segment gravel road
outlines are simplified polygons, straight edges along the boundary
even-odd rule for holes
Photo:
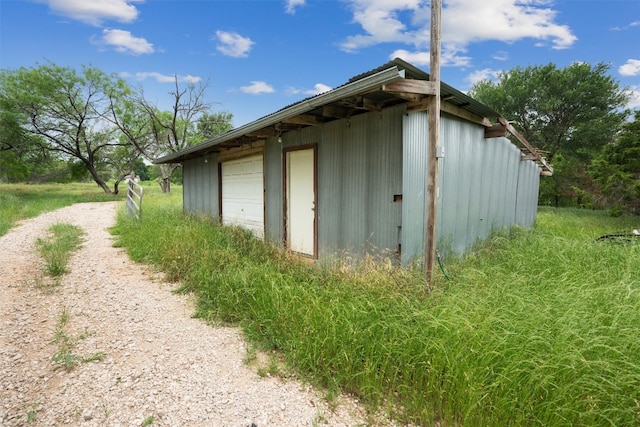
[[[370,419],[355,400],[346,397],[329,407],[321,392],[295,380],[258,375],[258,367],[246,364],[247,350],[240,330],[236,328],[214,327],[191,317],[193,310],[189,297],[170,293],[176,284],[164,282],[161,275],[142,265],[131,262],[123,250],[112,247],[113,239],[106,229],[114,224],[119,202],[77,204],[21,222],[0,239],[0,426],[224,426],[235,427],[258,426],[347,426],[383,424]],[[86,233],[82,247],[71,259],[68,273],[55,288],[43,273],[43,262],[35,249],[36,238],[46,237],[48,228],[58,221],[80,226]],[[59,368],[52,359],[61,349],[60,341],[54,342],[57,330],[68,339],[74,356],[99,359],[91,362],[77,361],[72,369]]]

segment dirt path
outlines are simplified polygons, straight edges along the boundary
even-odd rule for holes
[[[114,224],[118,203],[84,203],[71,206],[24,221],[0,238],[0,426],[142,426],[312,426],[316,425],[349,426],[366,424],[363,411],[352,401],[346,400],[334,411],[329,409],[321,394],[298,382],[258,376],[256,368],[242,363],[247,354],[239,329],[212,327],[190,317],[193,311],[188,298],[170,293],[173,286],[145,267],[131,262],[122,250],[112,247],[113,239],[106,229]],[[61,284],[52,291],[41,271],[43,263],[33,246],[38,237],[45,237],[49,226],[57,222],[66,222],[82,227],[86,233],[84,245],[73,257]],[[72,355],[83,357],[105,355],[99,360],[76,364],[72,370],[57,369],[52,359],[61,346],[53,342],[64,313],[69,319],[62,332],[73,345]]]

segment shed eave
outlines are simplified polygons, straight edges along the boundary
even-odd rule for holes
[[[275,124],[281,121],[335,101],[362,93],[385,84],[405,78],[405,71],[395,66],[370,76],[303,101],[232,130],[224,134],[199,144],[157,159],[153,161],[154,164],[177,163],[188,158],[196,156],[202,152],[206,152],[220,144],[243,136]]]

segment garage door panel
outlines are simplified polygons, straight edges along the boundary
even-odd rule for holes
[[[263,166],[263,155],[258,155],[222,163],[222,223],[228,225],[237,225],[247,229],[260,238],[264,238],[264,189]]]

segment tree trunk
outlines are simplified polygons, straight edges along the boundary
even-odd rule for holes
[[[135,174],[132,172],[130,173],[125,173],[121,174],[114,184],[114,189],[113,194],[117,195],[119,192],[119,188],[118,188],[120,183],[124,178],[128,176],[133,179],[134,176],[135,178]]]
[[[173,171],[177,168],[177,164],[159,164],[160,168],[161,176],[158,180],[160,186],[164,194],[165,193],[169,193],[171,189],[171,179]]]
[[[159,179],[159,184],[161,188],[163,193],[168,193],[170,192],[171,178],[169,177],[163,177]]]
[[[112,192],[108,185],[105,182],[99,175],[94,166],[90,162],[86,161],[85,162],[87,169],[95,182],[101,187],[106,194],[112,194]]]

